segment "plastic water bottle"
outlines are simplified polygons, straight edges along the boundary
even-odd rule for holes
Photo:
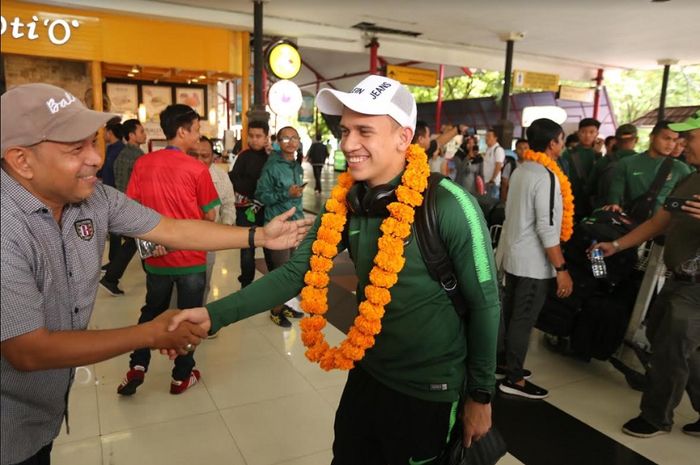
[[[607,271],[604,259],[604,255],[602,249],[593,249],[590,257],[593,275],[595,278],[602,279],[607,277]],[[594,240],[593,244],[597,243]]]

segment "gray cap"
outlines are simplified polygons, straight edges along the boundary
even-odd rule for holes
[[[415,99],[407,88],[400,83],[384,76],[370,75],[357,84],[350,92],[343,92],[326,88],[322,89],[317,96],[317,105],[320,112],[331,115],[342,115],[344,106],[358,113],[369,115],[388,115],[396,121],[403,127],[407,127],[415,131],[417,115],[417,109]]]
[[[118,115],[88,110],[80,100],[65,90],[49,84],[36,83],[14,87],[0,97],[1,115],[0,125],[1,139],[1,157],[10,147],[29,146],[45,141],[64,142],[76,142],[91,136],[108,121]]]

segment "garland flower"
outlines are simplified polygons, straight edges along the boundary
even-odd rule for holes
[[[325,205],[326,211],[322,216],[316,239],[313,243],[309,269],[304,279],[306,285],[301,291],[301,308],[310,315],[301,320],[302,340],[307,349],[306,356],[310,361],[319,363],[323,370],[340,369],[348,370],[364,357],[366,350],[374,346],[375,338],[381,331],[381,320],[385,312],[385,306],[391,302],[390,288],[398,281],[398,274],[404,266],[404,239],[410,235],[415,208],[423,203],[423,193],[427,187],[430,170],[424,150],[416,145],[410,145],[406,151],[407,166],[396,190],[397,200],[388,205],[389,217],[382,221],[380,228],[382,235],[378,240],[378,251],[374,259],[374,266],[369,274],[370,283],[364,289],[365,300],[359,304],[359,313],[343,342],[338,347],[330,347],[322,332],[326,324],[325,314],[329,308],[327,303],[329,276],[347,218],[347,195],[354,182],[349,172],[340,175],[337,183]]]
[[[553,172],[559,180],[561,191],[563,206],[563,212],[560,236],[561,241],[565,242],[569,240],[573,233],[574,221],[574,197],[572,191],[571,184],[567,176],[561,170],[558,164],[548,156],[541,152],[536,152],[529,150],[524,153],[523,158],[528,161],[532,161],[541,165]]]

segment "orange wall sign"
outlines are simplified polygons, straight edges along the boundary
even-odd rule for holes
[[[123,15],[70,9],[8,0],[2,3],[2,38],[0,45],[2,52],[28,55],[123,64],[190,69],[199,69],[239,75],[243,75],[243,57],[248,48],[246,32]]]

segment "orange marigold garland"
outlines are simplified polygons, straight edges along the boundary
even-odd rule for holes
[[[301,320],[302,340],[307,349],[306,356],[309,360],[319,363],[324,370],[353,368],[355,362],[363,358],[366,350],[375,344],[375,336],[381,332],[381,320],[385,312],[385,307],[391,300],[390,288],[398,282],[398,274],[405,264],[403,240],[409,236],[414,218],[414,209],[423,203],[423,193],[427,186],[430,171],[425,152],[418,145],[410,145],[406,152],[407,166],[396,192],[398,200],[387,207],[391,215],[383,221],[380,227],[382,235],[378,241],[378,251],[374,261],[375,265],[370,272],[370,283],[364,289],[365,300],[361,302],[358,309],[359,313],[345,340],[338,347],[330,347],[323,335],[322,330],[326,324],[324,316],[328,309],[327,298],[328,274],[333,265],[332,259],[337,253],[337,247],[341,239],[347,216],[346,196],[355,181],[348,172],[339,175],[338,182],[325,206],[327,212],[323,216],[312,249],[313,254],[310,260],[310,269],[305,276],[305,286],[301,293],[301,308],[310,315]]]
[[[558,164],[544,153],[527,150],[522,158],[528,161],[532,161],[542,165],[554,173],[558,179],[560,184],[563,206],[562,222],[560,236],[561,241],[565,242],[569,240],[573,233],[574,221],[574,197],[572,193],[571,183],[568,178],[561,170]]]

